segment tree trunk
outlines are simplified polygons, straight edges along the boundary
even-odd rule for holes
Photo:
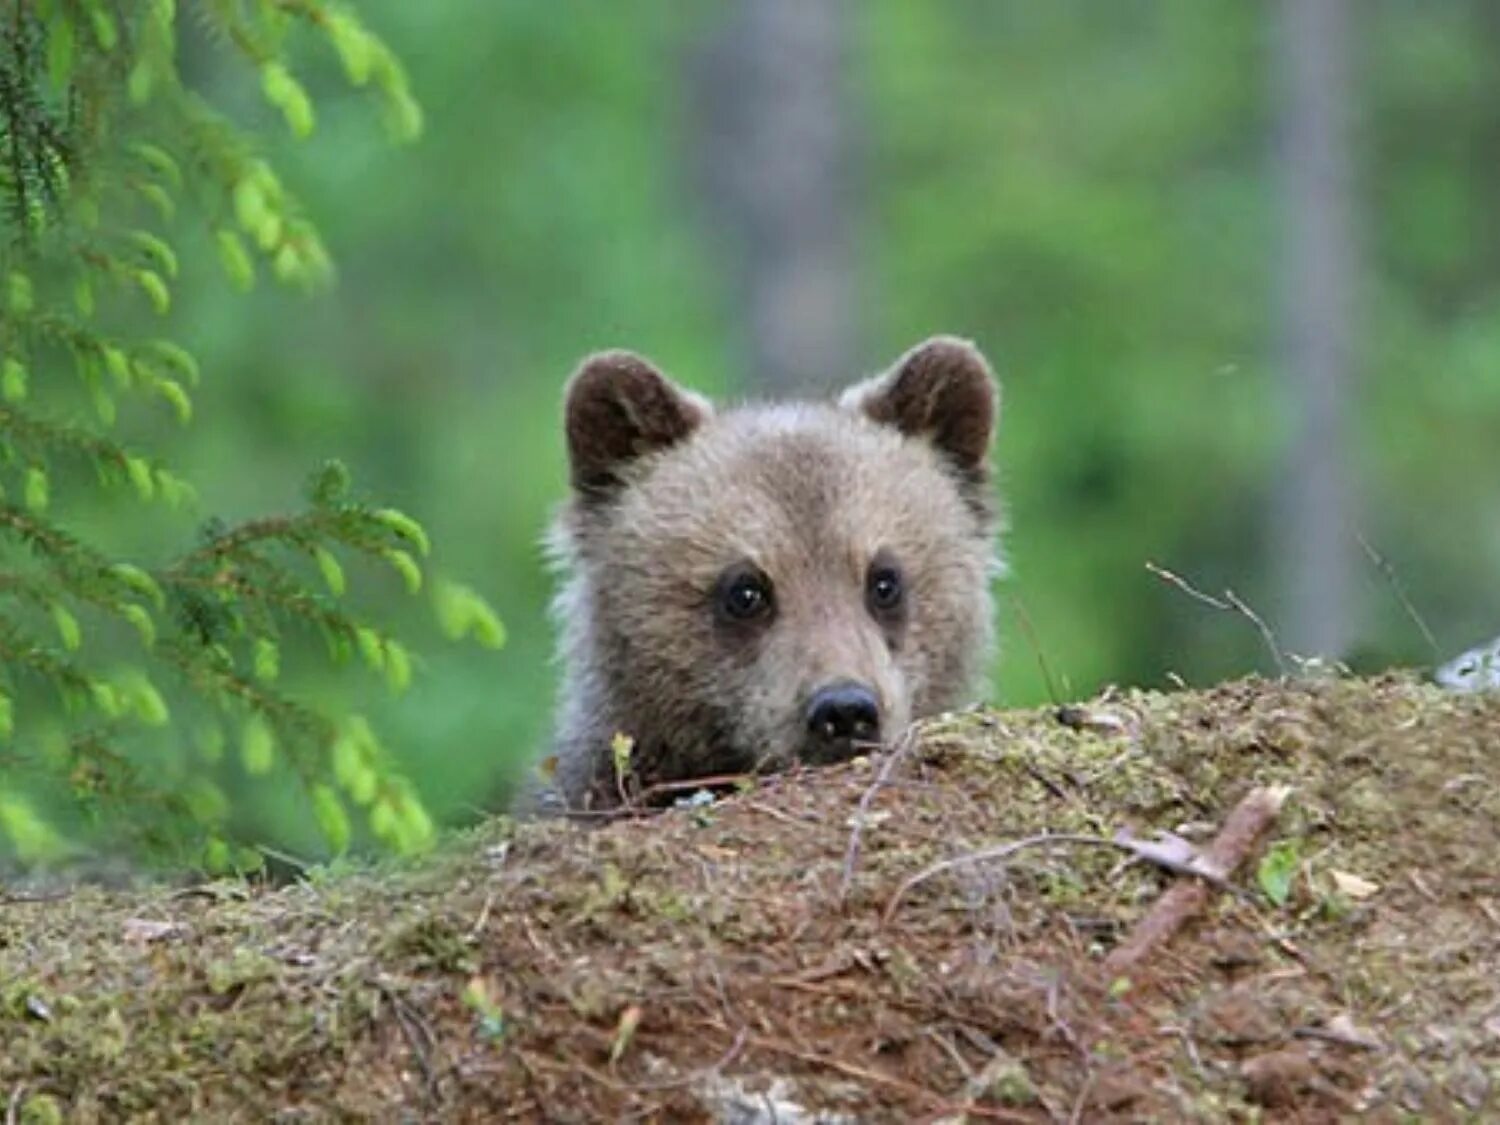
[[[1353,211],[1349,61],[1350,20],[1347,0],[1280,0],[1277,52],[1280,86],[1280,160],[1283,183],[1283,273],[1280,289],[1286,395],[1293,432],[1277,505],[1277,559],[1282,581],[1280,634],[1287,647],[1298,653],[1338,656],[1346,649],[1352,634],[1352,579],[1355,572],[1353,495],[1348,477],[1348,420],[1353,357],[1352,310],[1357,251]]]
[[[754,386],[771,396],[825,390],[849,378],[854,360],[853,288],[844,65],[846,11],[842,0],[734,0],[697,59],[698,152],[703,182],[743,309],[744,350]]]

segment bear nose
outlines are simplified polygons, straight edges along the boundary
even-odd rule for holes
[[[880,722],[879,706],[872,691],[860,684],[847,682],[827,686],[815,692],[808,708],[808,728],[815,741],[826,746],[857,741],[872,741],[878,738]]]

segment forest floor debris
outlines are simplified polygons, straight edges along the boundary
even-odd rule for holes
[[[751,793],[605,825],[495,822],[454,838],[420,863],[314,872],[300,884],[233,895],[84,888],[62,897],[0,893],[0,1104],[9,1122],[360,1117],[459,1120],[985,1121],[1479,1119],[1500,1114],[1500,694],[1454,695],[1399,675],[1370,680],[1237,681],[1203,692],[1122,693],[1066,711],[971,712],[930,723],[900,755],[762,780]],[[1219,851],[1248,801],[1260,811],[1227,857]]]

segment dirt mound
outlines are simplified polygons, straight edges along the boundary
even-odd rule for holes
[[[1060,711],[973,713],[929,725],[920,738],[883,758],[768,780],[724,800],[601,825],[494,823],[414,867],[322,873],[295,887],[80,892],[44,902],[0,895],[0,1099],[13,1121],[363,1117],[454,1120],[1001,1121],[1184,1119],[1480,1119],[1500,1112],[1500,696],[1453,696],[1402,678],[1375,681],[1237,682],[1203,693],[1123,695]],[[1226,848],[1247,858],[1225,879]]]

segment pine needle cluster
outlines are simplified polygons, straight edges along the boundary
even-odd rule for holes
[[[281,283],[313,290],[332,279],[331,257],[296,199],[247,134],[186,86],[178,73],[177,35],[186,29],[258,72],[262,95],[298,137],[314,131],[316,107],[289,64],[288,43],[299,34],[325,40],[352,85],[369,91],[395,142],[419,133],[422,118],[398,59],[347,4],[329,0],[196,0],[179,8],[175,0],[0,0],[0,617],[0,861],[47,864],[88,849],[140,847],[217,872],[256,867],[262,858],[234,832],[234,780],[290,768],[331,851],[342,852],[360,832],[399,852],[421,849],[433,835],[428,813],[363,716],[311,703],[282,672],[283,653],[305,633],[319,635],[330,661],[364,665],[401,693],[411,681],[413,657],[401,640],[350,607],[344,566],[368,561],[430,598],[446,633],[497,648],[504,639],[499,619],[474,591],[424,574],[427,533],[405,513],[355,499],[344,468],[331,462],[313,476],[304,510],[227,526],[209,519],[196,540],[167,562],[133,560],[69,527],[59,512],[102,493],[112,503],[197,509],[194,488],[159,457],[114,435],[154,410],[189,424],[199,364],[174,341],[113,330],[135,302],[167,315],[180,269],[173,235],[187,222],[207,223],[227,281],[248,290],[263,271]]]

